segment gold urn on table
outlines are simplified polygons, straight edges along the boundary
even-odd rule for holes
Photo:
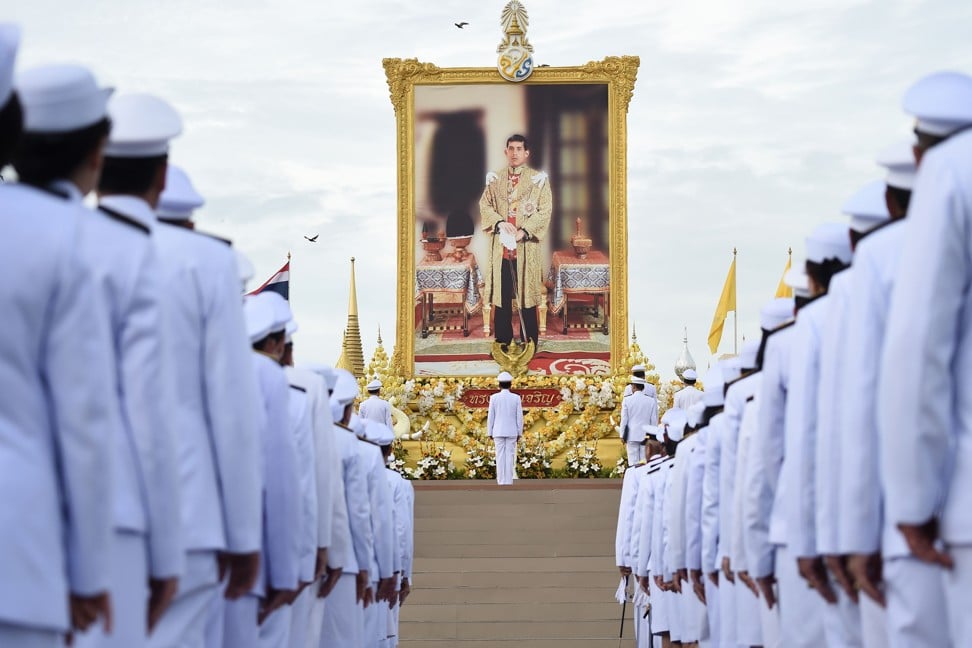
[[[426,253],[424,260],[426,262],[437,262],[442,261],[442,257],[439,252],[445,247],[446,239],[444,232],[439,232],[437,236],[429,236],[421,240],[422,248]]]
[[[578,258],[585,259],[592,246],[592,239],[588,236],[583,235],[581,228],[581,219],[578,217],[575,222],[575,232],[571,238],[571,242],[575,254]]]

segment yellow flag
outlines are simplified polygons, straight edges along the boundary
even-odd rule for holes
[[[785,279],[787,272],[791,269],[792,255],[790,255],[787,262],[777,287],[775,297],[778,298],[793,298],[793,293],[792,288],[785,283]]]
[[[712,354],[716,353],[721,341],[724,325],[728,312],[732,311],[736,312],[736,263],[734,255],[713,319],[708,338],[708,344]]]

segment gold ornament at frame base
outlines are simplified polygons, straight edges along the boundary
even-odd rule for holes
[[[501,371],[506,371],[515,377],[525,375],[528,370],[528,366],[535,353],[535,346],[532,340],[523,344],[513,341],[507,345],[494,341],[490,350],[491,355],[500,367]]]

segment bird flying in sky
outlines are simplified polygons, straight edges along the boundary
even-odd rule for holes
[[[462,29],[470,23],[464,21],[462,22],[458,22],[453,24],[459,29]]]
[[[305,235],[304,238],[310,242],[313,243],[317,242],[317,241],[319,234],[315,234],[313,237],[309,237]]]

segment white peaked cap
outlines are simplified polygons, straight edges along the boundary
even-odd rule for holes
[[[513,378],[509,372],[503,371],[497,377],[498,382],[502,383],[507,382],[512,382]]]
[[[882,180],[875,180],[866,184],[854,193],[842,206],[842,213],[851,216],[851,229],[861,233],[865,233],[890,220],[890,215],[885,197],[887,184]]]
[[[846,224],[833,222],[819,224],[806,239],[807,260],[817,263],[821,263],[830,258],[835,258],[846,264],[850,263],[852,259],[852,252],[850,242],[849,228]]]
[[[632,367],[632,372],[646,372],[647,370],[645,365],[641,364],[637,364]]]
[[[367,440],[382,446],[391,444],[394,440],[394,431],[387,425],[378,421],[368,420],[363,420],[364,428],[364,435]]]
[[[95,124],[107,116],[107,103],[113,89],[99,87],[90,71],[78,65],[60,64],[32,68],[17,75],[15,87],[24,110],[24,129],[29,132],[46,133],[56,133],[78,130]]]
[[[334,391],[331,397],[332,401],[339,402],[343,407],[352,402],[359,396],[359,390],[357,382],[353,375],[349,371],[342,369],[334,369],[336,375]]]
[[[5,105],[10,98],[13,90],[13,71],[21,36],[21,31],[18,25],[10,23],[0,23],[0,106]]]
[[[770,331],[774,330],[793,319],[794,315],[795,304],[793,298],[775,298],[764,305],[760,312],[760,325],[763,330]]]
[[[667,426],[667,433],[670,439],[675,442],[679,441],[683,438],[685,426],[687,425],[687,413],[683,408],[673,407],[666,411],[662,418],[662,423]]]
[[[903,99],[903,108],[905,112],[916,117],[916,130],[933,136],[946,137],[963,128],[972,124],[972,76],[952,71],[940,71],[928,75],[915,82],[906,92]]]
[[[337,374],[332,366],[321,363],[306,363],[299,365],[299,368],[314,372],[324,379],[328,390],[334,390],[337,379]]]
[[[634,376],[632,376],[629,380],[630,385],[631,384],[638,385],[646,385],[646,383],[645,379],[640,377]]]
[[[274,310],[274,324],[271,333],[285,331],[288,323],[293,319],[293,314],[286,299],[278,293],[273,291],[263,291],[254,297],[261,297],[271,303]]]
[[[137,93],[131,93],[113,97],[108,104],[108,111],[112,121],[112,129],[105,152],[105,156],[130,158],[153,157],[168,153],[170,140],[182,133],[182,120],[177,111],[166,101],[153,95]]]
[[[784,283],[793,289],[795,297],[810,297],[809,278],[803,267],[794,267],[785,273],[784,278]]]
[[[274,331],[275,315],[275,310],[272,302],[260,298],[264,293],[252,296],[247,296],[244,301],[244,312],[248,337],[251,343],[255,343],[265,338]]]
[[[236,260],[236,265],[239,279],[244,284],[254,277],[255,271],[254,266],[247,256],[236,248],[234,248],[234,252]]]
[[[721,371],[723,384],[727,383],[739,377],[741,373],[743,365],[739,356],[733,356],[719,361],[718,365]]]
[[[295,319],[290,319],[285,326],[285,344],[292,344],[293,335],[299,330],[299,326]]]
[[[876,162],[887,170],[885,185],[909,191],[913,189],[917,171],[912,142],[904,141],[888,147],[878,154]]]
[[[697,372],[693,369],[688,369],[683,372],[683,379],[688,380],[697,380]]]
[[[725,382],[721,365],[717,364],[716,366],[712,367],[706,375],[704,381],[705,387],[702,401],[705,407],[717,407],[723,405],[724,401],[724,388]]]
[[[169,164],[167,168],[166,185],[164,190],[160,196],[156,212],[158,217],[163,220],[190,220],[194,211],[203,205],[205,201],[195,188],[187,174],[179,167]]]
[[[687,423],[690,427],[697,428],[701,422],[706,407],[703,401],[697,401],[687,410]]]
[[[367,391],[376,391],[382,389],[382,384],[380,380],[374,378],[367,386]]]
[[[739,357],[741,365],[744,368],[750,369],[755,367],[758,353],[761,342],[758,338],[753,340],[747,340],[744,344]]]

